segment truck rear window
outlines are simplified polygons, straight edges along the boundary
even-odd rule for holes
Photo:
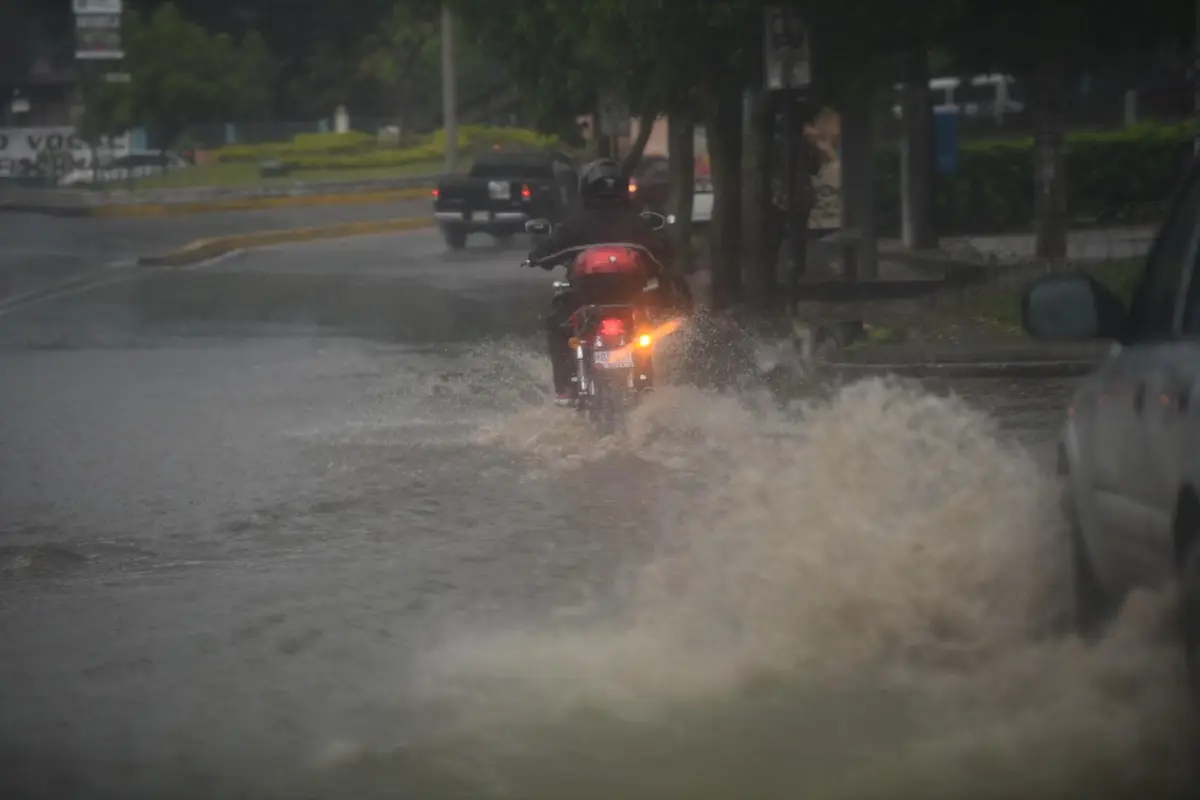
[[[508,163],[493,163],[477,164],[472,167],[468,177],[490,179],[531,180],[553,180],[553,174],[551,164]]]

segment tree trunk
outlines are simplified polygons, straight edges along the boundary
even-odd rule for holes
[[[415,70],[420,56],[426,47],[427,39],[423,38],[410,46],[403,60],[399,76],[397,127],[399,135],[403,136],[406,132],[406,124],[414,87]]]
[[[659,115],[655,112],[648,111],[641,114],[639,118],[639,128],[638,135],[631,145],[631,150],[622,161],[622,168],[625,175],[629,176],[641,161],[647,144],[653,132],[653,127]]]
[[[842,247],[844,253],[853,263],[843,263],[846,279],[875,279],[878,271],[874,205],[874,132],[870,97],[858,97],[846,104],[841,116],[842,134],[842,233],[854,245]]]
[[[670,115],[668,122],[669,152],[669,180],[670,184],[669,213],[674,214],[677,220],[671,229],[679,265],[688,275],[693,271],[694,263],[692,243],[695,173],[695,123],[690,114],[678,113]]]
[[[763,89],[751,89],[749,95],[745,126],[745,137],[742,164],[742,277],[753,306],[760,311],[765,311],[776,292],[776,275],[774,254],[768,254],[767,215],[769,211],[771,154],[772,106],[768,92]]]
[[[1067,253],[1067,229],[1066,184],[1064,142],[1065,67],[1061,59],[1048,59],[1039,66],[1035,76],[1033,91],[1035,138],[1035,200],[1035,252],[1037,257],[1056,262],[1065,260]]]
[[[712,265],[712,303],[715,311],[729,307],[741,299],[742,290],[739,260],[741,252],[741,196],[742,94],[740,90],[721,93],[716,100],[716,107],[707,126],[707,138],[711,164],[714,198],[709,242]]]
[[[912,249],[929,249],[937,247],[937,238],[933,222],[933,122],[929,88],[927,56],[923,50],[915,50],[906,55],[905,80],[902,93],[902,110],[904,137],[901,152],[901,185],[902,237],[905,247]]]

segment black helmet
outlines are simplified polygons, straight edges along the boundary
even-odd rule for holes
[[[610,159],[598,159],[586,165],[582,172],[580,180],[580,196],[585,205],[589,205],[598,200],[607,200],[612,201],[629,200],[629,179],[624,174],[620,164]]]

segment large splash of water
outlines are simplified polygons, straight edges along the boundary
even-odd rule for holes
[[[437,708],[446,725],[418,747],[423,762],[469,785],[468,796],[545,797],[939,797],[1186,796],[1195,786],[1193,735],[1167,597],[1134,596],[1104,641],[1088,645],[1063,631],[1070,614],[1069,564],[1054,478],[1022,448],[1005,440],[993,420],[953,398],[936,397],[910,385],[874,380],[849,386],[792,418],[764,404],[692,389],[662,390],[636,413],[626,438],[600,443],[566,414],[553,426],[541,410],[510,413],[484,431],[481,442],[525,451],[560,466],[625,450],[702,482],[685,507],[671,509],[670,533],[621,598],[622,611],[608,619],[464,637],[422,657],[415,696]]]

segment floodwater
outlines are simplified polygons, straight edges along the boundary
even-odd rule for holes
[[[197,326],[199,277],[154,278],[159,288],[97,298],[78,313],[60,309],[42,320],[41,342],[0,352],[0,757],[4,797],[931,798],[1192,797],[1197,786],[1193,727],[1168,596],[1133,596],[1104,640],[1086,644],[1067,632],[1072,597],[1051,447],[1070,384],[982,382],[930,387],[875,379],[806,394],[785,408],[754,386],[727,392],[666,385],[633,414],[626,434],[604,439],[548,398],[548,373],[535,332],[449,343],[369,340],[300,325],[268,301],[285,277],[246,277],[249,265],[236,265],[240,304]],[[319,307],[331,319],[343,300],[358,309],[428,303],[410,281],[391,294],[375,283]],[[63,318],[112,327],[114,311],[152,302],[157,314],[110,335],[57,335]],[[161,285],[171,280],[191,287],[176,300]]]

